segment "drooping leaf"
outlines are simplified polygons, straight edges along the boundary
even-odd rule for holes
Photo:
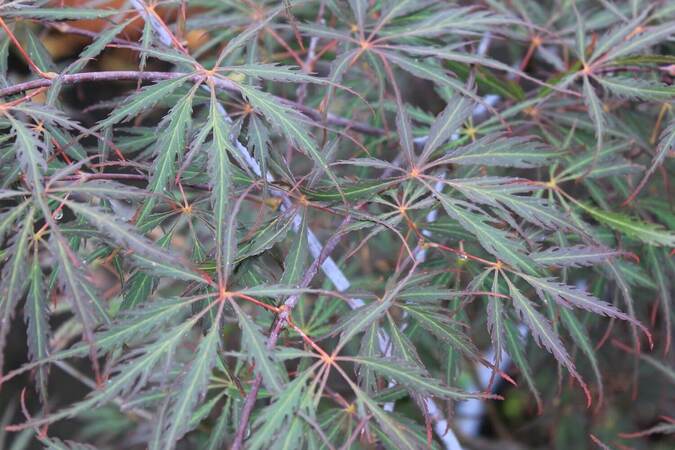
[[[297,234],[294,239],[292,244],[284,261],[284,272],[280,280],[280,284],[296,285],[300,280],[307,264],[308,252],[308,213],[305,211],[298,227]]]
[[[300,149],[308,154],[312,159],[329,177],[339,191],[340,189],[338,180],[318,147],[311,137],[309,131],[304,124],[306,119],[296,111],[279,103],[272,95],[254,88],[242,85],[240,88],[242,93],[255,109],[259,111]]]
[[[247,448],[254,449],[269,448],[269,446],[288,422],[289,418],[295,413],[302,403],[304,398],[308,391],[307,384],[314,370],[305,370],[302,374],[293,380],[286,386],[284,390],[279,392],[275,399],[269,406],[264,409],[253,424],[254,432],[247,444]]]
[[[186,143],[186,134],[191,122],[192,106],[194,95],[194,86],[170,111],[166,117],[167,125],[159,137],[156,144],[156,158],[152,167],[152,177],[148,186],[148,191],[154,194],[161,194],[166,192],[169,183],[176,174],[176,159],[184,150]],[[147,198],[137,218],[137,222],[142,225],[158,199],[157,195]]]
[[[50,335],[49,320],[49,313],[42,271],[37,254],[34,254],[30,269],[28,292],[24,309],[24,314],[27,330],[27,336],[29,355],[32,361],[39,361],[48,357],[49,353],[49,339]],[[36,383],[38,392],[42,403],[46,406],[48,396],[47,392],[48,376],[48,368],[44,366],[40,366],[36,371]]]
[[[256,323],[239,307],[235,301],[231,301],[230,304],[235,312],[241,329],[244,348],[246,348],[251,358],[256,363],[256,371],[262,375],[265,385],[271,392],[278,393],[283,390],[283,383],[280,369],[274,356],[274,352],[267,347],[262,332]]]
[[[488,394],[477,394],[469,393],[443,386],[438,381],[424,373],[419,367],[401,361],[379,358],[352,357],[351,360],[358,364],[364,365],[385,376],[389,377],[406,386],[411,390],[423,394],[432,395],[444,398],[462,399],[473,398],[485,398],[491,396]]]
[[[562,342],[551,326],[550,322],[539,312],[535,308],[535,307],[507,277],[505,277],[514,306],[519,315],[530,330],[535,342],[553,355],[558,362],[567,369],[570,374],[578,381],[586,393],[587,398],[589,405],[591,400],[586,385],[580,375],[579,375],[573,362]]]
[[[424,163],[432,153],[451,137],[469,116],[470,116],[473,106],[465,97],[455,96],[449,99],[445,108],[438,116],[432,125],[428,135],[422,152],[419,158],[420,163]]]
[[[623,98],[647,100],[667,100],[675,97],[675,87],[666,85],[628,78],[618,77],[599,77],[598,80],[601,85],[614,94]]]
[[[675,246],[675,233],[665,229],[657,224],[643,222],[620,213],[609,211],[600,210],[587,204],[579,203],[578,205],[593,218],[615,230],[622,233],[651,245],[660,246]]]
[[[461,147],[447,155],[434,161],[433,165],[446,164],[499,166],[525,168],[540,166],[560,154],[551,150],[539,143],[526,138],[511,138],[492,136],[487,136],[471,144]]]
[[[26,260],[29,253],[29,239],[33,233],[33,225],[34,209],[30,208],[22,221],[20,229],[13,240],[10,252],[12,257],[2,269],[2,276],[0,282],[0,373],[2,372],[4,361],[6,339],[9,332],[12,320],[16,307],[24,293],[29,279],[29,270],[27,270]]]
[[[105,233],[109,239],[137,255],[140,263],[157,269],[160,273],[180,275],[184,279],[206,281],[198,274],[189,270],[190,266],[183,261],[177,260],[176,256],[158,246],[147,238],[141,235],[131,226],[121,221],[114,216],[105,213],[93,207],[67,200],[61,200],[67,207],[83,217],[93,225]]]
[[[126,100],[105,119],[98,123],[97,128],[105,128],[120,122],[127,121],[134,117],[138,114],[152,108],[169,95],[181,86],[187,81],[188,76],[185,76],[157,82],[156,84],[146,87],[139,92],[131,96]]]
[[[209,331],[200,343],[193,361],[191,361],[189,369],[185,374],[181,383],[174,395],[167,413],[166,424],[166,429],[161,431],[161,448],[166,449],[173,448],[178,440],[193,426],[189,420],[196,406],[204,396],[212,369],[216,361],[216,355],[219,345],[221,328],[219,323],[214,323]]]
[[[622,252],[599,246],[589,246],[579,245],[571,247],[555,247],[533,253],[529,255],[534,261],[542,265],[557,267],[576,267],[589,266],[601,263],[610,258],[621,256]]]

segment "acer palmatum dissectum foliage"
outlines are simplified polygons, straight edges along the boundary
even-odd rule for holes
[[[570,419],[550,406],[561,401],[589,420],[588,433],[554,433],[549,446],[607,445],[671,430],[667,424],[640,434],[669,410],[665,399],[646,417],[621,410],[623,428],[614,431],[596,420],[631,396],[660,397],[643,383],[657,377],[672,394],[672,293],[674,222],[669,194],[674,133],[671,40],[675,33],[675,7],[668,2],[476,2],[472,5],[436,1],[174,2],[155,4],[137,0],[114,3],[7,2],[0,7],[0,96],[2,278],[0,284],[1,400],[23,412],[5,417],[5,432],[30,437],[51,448],[76,448],[78,439],[103,448],[426,448],[452,445],[432,422],[451,423],[454,402],[474,397],[493,402],[502,396],[465,390],[475,365],[484,365],[509,382],[529,388],[531,409],[558,421]],[[89,386],[85,397],[63,394],[61,372]],[[69,53],[52,48],[61,36],[77,36],[88,44]],[[96,431],[62,433],[54,424],[67,422],[97,423]],[[6,361],[9,347],[25,352],[28,362]],[[10,330],[26,329],[25,345],[8,340]],[[506,352],[514,362],[506,373],[498,369]],[[517,328],[528,328],[527,346]],[[18,380],[34,389],[16,391]],[[482,355],[490,346],[494,361]]]

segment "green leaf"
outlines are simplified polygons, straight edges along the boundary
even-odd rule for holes
[[[420,367],[401,360],[379,358],[349,357],[350,361],[367,367],[382,375],[395,380],[412,391],[420,394],[437,396],[443,398],[461,399],[476,398],[488,398],[493,397],[489,394],[478,394],[468,393],[441,385],[436,379],[432,378],[427,374]]]
[[[471,115],[474,105],[466,98],[462,96],[454,96],[449,99],[445,108],[437,117],[431,127],[421,155],[419,156],[418,164],[424,164],[431,154],[448,140]]]
[[[24,213],[24,210],[32,203],[29,201],[23,201],[23,202],[9,210],[9,211],[5,213],[0,215],[0,246],[5,242],[5,237],[13,226],[19,217],[22,217],[22,213]]]
[[[284,271],[279,284],[297,286],[301,279],[307,264],[308,254],[308,212],[304,211],[296,235],[288,252],[284,261]]]
[[[664,162],[668,154],[672,151],[675,146],[675,120],[671,120],[668,126],[663,131],[657,146],[656,151],[649,168],[645,173],[641,181],[636,188],[633,195],[639,192],[653,174]]]
[[[436,195],[449,216],[459,222],[464,228],[475,236],[483,248],[507,263],[524,269],[529,271],[533,270],[533,263],[523,254],[524,248],[521,242],[510,239],[504,231],[491,226],[487,224],[488,218],[470,211],[466,205],[445,195],[437,192]]]
[[[224,284],[232,268],[233,254],[235,252],[236,224],[228,214],[232,214],[233,209],[230,198],[232,187],[232,172],[228,154],[236,152],[230,139],[231,129],[230,125],[226,122],[218,109],[217,98],[212,90],[209,112],[209,126],[213,133],[213,142],[209,150],[209,180],[211,191],[211,203],[213,210],[216,240],[216,260],[218,271],[219,283]]]
[[[7,264],[2,268],[2,276],[0,280],[0,371],[1,374],[4,361],[6,338],[9,331],[9,325],[12,320],[16,306],[23,295],[28,281],[29,275],[26,262],[29,250],[29,239],[33,234],[33,223],[34,209],[30,208],[23,219],[21,227],[13,240],[10,250],[11,257]]]
[[[645,48],[662,42],[670,36],[675,34],[675,22],[670,21],[656,27],[646,28],[643,32],[634,34],[630,39],[625,40],[608,51],[604,58],[609,61],[622,57],[632,55]]]
[[[186,82],[191,77],[188,75],[173,79],[162,81],[150,86],[144,88],[140,91],[129,97],[105,119],[99,122],[95,129],[99,129],[108,127],[117,123],[127,121],[135,117],[139,114],[152,108]]]
[[[392,304],[391,298],[386,298],[380,301],[374,301],[363,307],[353,310],[344,316],[340,321],[332,330],[333,335],[342,332],[340,343],[347,343],[352,337],[361,332],[369,325],[373,322],[383,317]]]
[[[663,309],[662,318],[666,336],[664,347],[664,353],[667,354],[671,346],[673,329],[671,316],[672,294],[673,281],[666,270],[667,266],[660,261],[669,257],[662,252],[658,252],[654,247],[649,247],[647,254],[647,261],[656,283],[657,290],[660,303]]]
[[[509,320],[505,320],[505,328],[504,326],[506,347],[509,354],[525,380],[528,387],[535,398],[540,415],[543,411],[543,403],[539,393],[534,382],[534,378],[530,365],[528,364],[524,349],[524,346],[519,336],[516,326]]]
[[[591,400],[588,388],[579,374],[567,351],[563,345],[559,337],[552,328],[550,322],[540,313],[536,310],[534,306],[507,277],[505,277],[514,306],[520,315],[523,321],[531,331],[533,338],[537,344],[545,349],[554,356],[557,361],[567,369],[570,374],[578,381],[586,393],[587,398],[589,405]]]
[[[173,396],[166,421],[167,427],[161,434],[161,448],[166,449],[174,448],[177,441],[195,425],[190,423],[190,419],[196,406],[203,398],[206,392],[210,375],[216,360],[220,339],[221,328],[219,323],[214,323],[209,331],[199,344],[194,360],[191,361],[189,370],[185,374],[180,385]]]
[[[230,304],[236,313],[240,328],[242,332],[242,345],[249,356],[255,361],[256,371],[262,375],[264,384],[271,392],[276,393],[282,392],[283,388],[283,383],[280,368],[272,351],[266,347],[265,340],[261,331],[257,324],[243,311],[235,301],[231,301]]]
[[[359,389],[355,389],[355,393],[359,401],[363,403],[373,415],[382,429],[394,442],[398,449],[404,450],[419,450],[419,445],[409,429],[394,419],[394,417],[386,412],[381,408],[364,392]]]
[[[28,292],[24,309],[24,314],[27,330],[27,338],[29,354],[31,361],[40,361],[47,357],[49,353],[49,337],[50,333],[49,324],[49,320],[48,299],[46,295],[43,276],[38,257],[37,252],[34,255],[30,270]],[[37,388],[42,404],[47,406],[47,381],[48,371],[47,367],[39,366],[36,372],[36,380]]]
[[[97,294],[87,281],[82,266],[82,262],[74,256],[73,252],[63,237],[57,235],[50,247],[51,252],[57,257],[58,265],[58,279],[67,296],[73,310],[84,330],[85,340],[89,343],[93,342],[93,331],[96,325],[101,321],[106,324],[110,324],[110,319],[105,309],[99,301]]]
[[[147,258],[138,254],[132,254],[132,259],[138,266],[143,268],[148,273],[155,276],[188,281],[192,281],[202,283],[208,283],[209,281],[207,277],[198,273],[189,265],[177,264],[174,255],[173,260],[163,260],[152,258]],[[143,280],[140,286],[146,286],[148,282]],[[150,280],[149,284],[153,284]]]
[[[480,165],[504,167],[529,168],[543,165],[561,154],[545,146],[541,143],[526,137],[517,137],[509,138],[496,135],[488,135],[471,144],[460,147],[447,155],[434,161],[431,165],[449,164],[466,165]]]
[[[262,119],[261,119],[256,115],[252,115],[249,120],[248,133],[248,141],[249,147],[252,147],[255,158],[259,165],[261,174],[265,183],[268,181],[266,175],[268,172],[267,162],[269,155],[268,148],[270,144],[269,132]]]
[[[503,80],[484,69],[480,66],[474,66],[469,64],[452,61],[446,61],[447,67],[461,79],[465,81],[468,79],[470,73],[475,73],[476,80],[475,81],[480,94],[494,94],[509,98],[513,100],[523,101],[525,97],[525,93],[520,85],[516,82],[512,80]]]
[[[648,244],[658,246],[667,246],[671,247],[675,246],[675,233],[668,230],[663,229],[660,225],[643,222],[620,213],[606,211],[595,208],[583,203],[577,203],[578,206],[599,222],[619,232]]]
[[[268,448],[278,437],[278,433],[283,430],[303,402],[308,390],[307,384],[314,370],[309,369],[302,372],[281,391],[276,396],[275,400],[270,405],[264,409],[254,422],[251,437],[246,444],[246,448],[253,450]]]
[[[621,256],[623,252],[600,246],[590,246],[578,245],[578,246],[558,248],[560,247],[549,248],[543,251],[535,252],[529,255],[535,262],[545,266],[560,267],[575,267],[590,266],[602,263],[610,258]]]
[[[132,309],[146,301],[150,295],[153,287],[154,280],[150,275],[139,271],[130,276],[125,283],[125,289],[123,293],[123,300],[120,307],[121,310]]]
[[[460,331],[457,327],[458,323],[454,323],[443,314],[444,309],[440,308],[434,309],[403,304],[399,306],[405,311],[423,327],[437,338],[443,341],[466,356],[475,360],[480,360],[480,352],[467,335]]]
[[[275,64],[248,64],[239,66],[225,67],[224,70],[230,70],[235,73],[240,73],[254,78],[282,82],[311,83],[322,84],[326,84],[326,80],[305,74],[296,68],[291,66],[283,66]]]
[[[413,138],[412,127],[409,115],[407,114],[405,106],[400,96],[397,96],[397,106],[396,125],[399,137],[399,141],[404,153],[407,157],[408,164],[412,166],[415,160],[414,142]]]
[[[274,125],[297,146],[303,151],[310,155],[314,161],[331,179],[339,192],[340,190],[339,182],[319,149],[310,136],[309,130],[302,123],[308,120],[295,110],[281,104],[271,95],[267,93],[248,86],[241,85],[240,88],[242,93],[255,109],[259,110],[267,119],[270,123]]]
[[[195,90],[193,86],[190,92],[180,99],[164,119],[168,124],[158,138],[155,152],[157,156],[152,167],[152,177],[147,188],[149,192],[156,194],[162,194],[166,192],[169,182],[175,177],[176,169],[176,159],[183,154],[186,143],[186,135],[191,123],[192,105]],[[152,196],[147,199],[140,212],[137,219],[138,226],[143,226],[147,216],[152,211],[158,196]]]
[[[399,180],[364,180],[355,182],[340,182],[342,194],[333,188],[321,187],[310,189],[300,187],[300,191],[310,200],[321,201],[325,202],[338,201],[343,197],[347,200],[357,200],[371,197],[376,194],[391,187],[395,184],[399,183]],[[350,165],[353,162],[349,161]]]
[[[597,80],[601,85],[614,94],[622,98],[631,99],[637,99],[655,101],[672,99],[675,95],[675,86],[671,86],[659,83],[651,82],[643,80],[624,77],[598,77]]]
[[[606,121],[603,103],[597,95],[591,84],[588,76],[584,75],[583,78],[583,95],[585,104],[588,109],[588,113],[595,128],[595,135],[597,140],[596,155],[603,146],[603,137],[605,133],[605,125]]]
[[[289,211],[278,216],[270,222],[258,232],[246,246],[242,246],[238,255],[239,260],[257,255],[271,248],[287,236],[294,222],[295,216],[295,211]]]
[[[48,51],[45,47],[40,38],[27,23],[22,26],[17,28],[17,37],[29,56],[39,69],[44,72],[55,72],[57,69]]]
[[[40,150],[41,145],[37,140],[33,133],[22,123],[12,117],[9,113],[6,116],[16,134],[16,152],[19,163],[22,170],[27,176],[34,190],[38,193],[43,190],[42,184],[44,171],[45,173],[47,169],[47,164]]]
[[[598,390],[598,408],[602,405],[604,394],[604,389],[602,377],[596,356],[596,351],[585,328],[574,315],[573,313],[566,308],[559,309],[563,324],[589,361],[595,377]]]
[[[394,27],[390,27],[387,33],[391,38],[398,39],[414,37],[438,37],[447,34],[459,34],[491,30],[496,27],[517,23],[517,20],[510,17],[495,14],[491,12],[477,10],[467,7],[456,7],[437,11],[418,21],[410,23],[400,29]]]
[[[102,351],[108,351],[123,345],[130,346],[141,342],[159,331],[168,324],[181,319],[190,311],[190,304],[185,298],[178,297],[162,299],[144,303],[136,308],[123,311],[116,319],[114,325],[110,325],[107,329],[96,334],[96,345]],[[80,352],[76,354],[82,355],[87,350],[86,346],[76,346],[71,350]],[[64,353],[71,354],[67,349]]]

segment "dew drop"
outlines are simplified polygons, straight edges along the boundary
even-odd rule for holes
[[[56,220],[61,220],[63,218],[63,214],[62,210],[60,210],[55,213],[54,218]]]

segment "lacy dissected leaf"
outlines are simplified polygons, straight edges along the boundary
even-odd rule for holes
[[[480,360],[480,353],[478,349],[467,335],[458,329],[458,324],[444,316],[442,308],[431,308],[408,305],[401,305],[402,309],[407,312],[425,329],[437,338],[445,342],[461,353],[465,356],[476,360]]]
[[[40,192],[42,188],[43,175],[47,168],[47,164],[41,150],[41,145],[34,133],[21,122],[15,119],[10,115],[6,115],[9,120],[16,135],[15,151],[22,171],[26,174],[33,188],[36,192]]]
[[[528,300],[514,284],[506,277],[507,282],[514,307],[519,314],[521,318],[530,330],[534,341],[553,355],[558,362],[567,369],[572,376],[578,381],[586,393],[587,399],[590,405],[591,398],[584,381],[578,373],[574,364],[570,356],[559,337],[552,328],[551,324],[541,313],[537,311],[533,303]]]
[[[269,249],[282,240],[289,234],[295,221],[295,213],[292,211],[280,215],[271,221],[264,227],[259,230],[250,242],[240,248],[238,254],[238,259],[243,259],[257,255]]]
[[[633,195],[637,195],[642,188],[654,173],[664,162],[667,156],[675,146],[675,120],[671,120],[669,124],[662,132],[656,150],[656,152],[648,169],[645,173],[641,181],[636,188]]]
[[[657,83],[636,79],[621,77],[599,77],[598,80],[603,87],[612,93],[622,98],[648,100],[656,101],[672,99],[675,95],[675,87]]]
[[[165,427],[161,432],[161,448],[166,449],[173,448],[178,440],[188,431],[195,426],[190,420],[196,406],[203,398],[206,391],[210,375],[216,361],[216,353],[218,349],[220,340],[220,323],[212,324],[210,331],[204,336],[197,349],[195,356],[172,397],[165,421]]]
[[[281,104],[271,95],[251,87],[245,86],[240,86],[242,93],[256,110],[260,111],[265,117],[297,146],[304,152],[308,154],[317,165],[328,175],[335,185],[338,190],[340,190],[338,181],[332,170],[329,166],[322,153],[312,138],[305,124],[307,119],[295,110]]]
[[[418,443],[410,429],[404,426],[394,418],[392,414],[388,413],[379,406],[376,402],[360,389],[356,389],[355,392],[358,398],[367,408],[374,417],[384,432],[393,442],[396,448],[403,449],[415,450],[419,448]]]
[[[306,267],[309,253],[308,242],[308,212],[305,211],[300,221],[296,235],[288,252],[284,261],[284,271],[280,280],[280,284],[297,285],[300,281]],[[297,224],[298,221],[294,219],[294,224]]]
[[[162,131],[156,143],[156,157],[152,167],[152,176],[147,190],[154,194],[163,194],[167,189],[168,183],[175,177],[176,169],[176,160],[182,153],[186,144],[186,135],[191,123],[192,107],[194,88],[176,103],[165,118],[167,124],[165,128],[161,127]],[[142,224],[147,216],[152,210],[157,200],[157,195],[153,195],[147,199],[137,219],[138,223]]]
[[[277,395],[269,406],[263,409],[261,413],[252,425],[255,431],[247,443],[247,448],[254,449],[269,448],[274,439],[278,439],[278,434],[288,425],[288,421],[301,406],[309,392],[308,386],[308,382],[312,374],[313,370],[305,370],[302,374],[293,380]]]
[[[502,26],[512,21],[513,19],[497,15],[487,11],[474,10],[472,7],[462,7],[460,8],[451,8],[441,11],[431,12],[425,17],[418,21],[410,23],[403,28],[389,27],[386,34],[392,38],[399,39],[413,37],[433,37],[448,33],[474,33],[488,30],[497,25]]]
[[[46,359],[50,352],[50,334],[48,300],[46,293],[44,277],[37,256],[34,255],[30,268],[28,290],[24,307],[24,314],[29,354],[32,362],[39,361]],[[36,371],[36,387],[43,405],[47,405],[48,391],[48,367],[40,366]]]
[[[381,319],[392,304],[391,298],[386,298],[381,301],[374,301],[363,307],[354,310],[349,313],[344,315],[338,324],[333,328],[332,333],[336,334],[342,332],[341,338],[341,342],[346,343],[354,336],[362,331],[373,322]]]
[[[648,244],[658,246],[667,246],[671,247],[675,246],[675,233],[665,229],[660,225],[641,221],[620,213],[609,211],[601,210],[586,204],[578,203],[579,206],[592,217],[602,224],[606,225],[615,230],[628,236],[642,241]]]
[[[529,389],[535,398],[540,414],[543,410],[543,403],[539,392],[536,386],[532,369],[529,364],[526,357],[524,344],[517,327],[513,322],[505,317],[504,328],[504,333],[507,352],[520,371],[521,376],[524,378]]]
[[[2,268],[2,278],[0,281],[0,373],[2,372],[4,360],[4,351],[6,340],[14,314],[17,305],[23,295],[28,282],[30,271],[26,266],[26,260],[29,254],[29,240],[33,233],[33,224],[34,210],[31,208],[22,220],[21,227],[13,240],[9,251],[11,256],[9,260]]]
[[[673,282],[672,278],[667,276],[667,272],[668,268],[667,264],[663,264],[662,261],[667,258],[661,251],[660,255],[655,248],[651,247],[648,250],[648,263],[657,285],[660,303],[663,309],[663,319],[665,332],[666,336],[664,348],[664,352],[667,353],[671,346],[673,333],[671,313],[672,299],[672,291]]]
[[[281,373],[281,369],[277,362],[273,351],[267,348],[264,337],[260,328],[238,305],[234,300],[230,304],[235,312],[242,332],[242,344],[256,365],[256,371],[262,375],[265,385],[271,392],[278,393],[282,391],[283,385],[283,381]]]
[[[434,161],[433,165],[446,164],[499,166],[525,168],[540,166],[560,154],[547,147],[541,143],[527,138],[520,138],[492,136],[486,136],[471,144],[459,148],[445,156]]]
[[[466,205],[443,194],[438,194],[438,197],[448,215],[459,222],[465,229],[476,237],[485,250],[496,256],[505,262],[530,271],[533,266],[529,259],[524,253],[525,249],[522,242],[516,241],[508,237],[507,233],[489,224],[492,220],[482,213],[476,213],[469,210]]]
[[[189,77],[185,76],[167,80],[160,81],[153,85],[144,88],[139,92],[129,97],[105,119],[98,123],[98,128],[104,128],[122,122],[129,120],[142,112],[152,108],[185,83]]]
[[[576,344],[581,350],[587,358],[592,368],[595,378],[598,391],[598,407],[602,406],[604,395],[604,386],[600,369],[597,359],[596,352],[585,327],[575,316],[572,312],[565,308],[561,308],[560,311],[562,322]]]
[[[583,76],[583,94],[585,103],[588,109],[589,116],[595,127],[595,134],[597,141],[597,150],[603,147],[603,138],[605,133],[606,119],[604,110],[604,106],[601,100],[598,96],[590,81],[588,76]]]
[[[255,78],[273,81],[288,82],[295,82],[325,84],[326,80],[314,76],[308,75],[291,66],[283,66],[275,64],[249,64],[238,66],[226,68],[236,73],[240,73]]]
[[[539,190],[539,186],[534,186],[520,179],[493,177],[484,177],[480,178],[467,178],[456,180],[449,180],[448,184],[460,191],[473,202],[508,209],[527,221],[544,228],[555,229],[573,229],[581,235],[585,232],[573,224],[570,218],[566,217],[549,201],[533,196],[516,195],[522,193],[528,193]]]
[[[209,125],[213,134],[213,142],[209,150],[209,181],[211,189],[211,201],[214,216],[216,244],[216,257],[219,279],[224,278],[231,269],[231,265],[233,249],[233,242],[236,238],[236,231],[230,224],[227,215],[232,209],[230,195],[232,188],[232,176],[228,154],[235,151],[230,139],[231,128],[222,116],[217,106],[217,99],[212,91],[209,112]]]
[[[83,217],[89,222],[104,233],[106,237],[134,254],[140,264],[157,270],[160,274],[174,275],[183,279],[188,279],[198,281],[205,281],[200,275],[190,270],[190,266],[156,244],[137,232],[135,228],[113,216],[103,212],[96,208],[79,203],[72,202],[67,200],[61,200],[67,207]]]
[[[413,392],[447,398],[459,399],[476,398],[489,398],[490,394],[476,394],[464,392],[441,385],[438,381],[427,374],[418,366],[412,365],[401,360],[397,361],[392,359],[355,357],[351,359],[358,364],[366,366],[378,373],[392,379],[405,386]]]
[[[460,96],[454,96],[449,99],[445,108],[437,117],[430,129],[421,155],[418,162],[424,163],[430,155],[450,138],[466,120],[470,115],[474,105],[464,97]]]
[[[545,266],[562,267],[575,267],[590,266],[602,263],[610,258],[614,258],[623,254],[621,251],[615,250],[600,246],[592,246],[579,245],[571,247],[553,247],[542,251],[531,253],[529,255],[535,262]]]

